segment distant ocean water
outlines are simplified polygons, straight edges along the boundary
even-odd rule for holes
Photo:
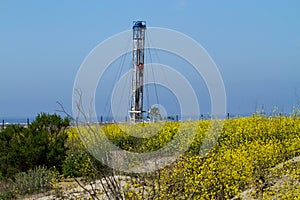
[[[27,124],[27,119],[29,119],[29,122],[35,121],[33,120],[36,118],[32,117],[1,117],[0,115],[0,121],[1,119],[0,123],[2,124],[4,119],[4,123],[7,124]]]

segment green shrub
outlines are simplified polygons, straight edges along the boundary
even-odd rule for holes
[[[13,191],[13,186],[12,181],[8,179],[0,178],[0,200],[13,199],[15,199],[15,193]]]
[[[63,119],[59,116],[55,114],[49,115],[51,114],[40,113],[28,128],[21,127],[16,125],[8,126],[0,133],[0,171],[2,176],[11,178],[17,173],[26,171],[40,165],[46,166],[50,168],[56,166],[61,172],[61,167],[66,155],[66,150],[65,143],[68,137],[66,130],[69,125],[69,119],[67,118]]]
[[[75,152],[70,152],[63,163],[62,167],[63,175],[66,177],[78,177],[83,175],[92,171],[92,167],[90,161],[90,155],[86,152],[82,151],[79,151]]]
[[[50,189],[51,187],[52,174],[50,170],[49,170],[45,167],[42,166],[38,166],[33,169],[31,169],[26,172],[21,172],[17,173],[14,177],[15,192],[18,194],[29,194],[38,191],[42,189]]]
[[[9,192],[0,193],[0,200],[13,199],[15,199],[16,196],[15,195],[13,192],[9,191]]]

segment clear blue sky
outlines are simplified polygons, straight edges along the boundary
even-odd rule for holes
[[[248,1],[193,1],[185,0],[163,1],[134,1],[58,0],[48,1],[28,0],[24,1],[8,0],[1,0],[0,5],[0,117],[31,117],[40,112],[54,112],[58,107],[55,102],[59,101],[64,104],[67,110],[71,112],[72,90],[75,77],[78,69],[84,59],[93,48],[102,41],[114,34],[130,29],[134,20],[146,20],[148,26],[170,28],[184,33],[194,39],[206,49],[217,65],[222,75],[226,89],[228,101],[228,112],[238,114],[247,114],[255,111],[255,107],[264,106],[267,111],[271,111],[274,105],[284,112],[290,112],[292,108],[300,97],[300,1],[294,0],[283,1],[271,0],[262,1],[258,0]]]

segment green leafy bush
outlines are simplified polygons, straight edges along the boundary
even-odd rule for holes
[[[13,191],[13,184],[12,180],[3,178],[0,178],[0,200],[10,199],[14,199],[16,196],[14,192]]]
[[[49,189],[51,188],[52,174],[50,170],[43,166],[39,166],[32,169],[31,169],[26,172],[21,172],[17,173],[14,177],[15,192],[18,194],[28,194],[33,193],[42,189]]]
[[[40,113],[28,128],[15,125],[7,126],[6,129],[2,130],[0,136],[0,171],[3,177],[10,177],[19,172],[24,172],[37,166],[43,165],[49,167],[49,168],[55,166],[60,170],[66,155],[66,151],[65,142],[67,139],[66,129],[69,125],[70,120],[67,118],[63,119],[59,116],[55,114],[50,114]]]
[[[78,151],[76,152],[70,152],[70,153],[66,158],[63,163],[62,167],[63,175],[66,177],[77,177],[82,176],[87,174],[85,173],[90,173],[92,172],[92,168],[90,159],[90,155],[86,152],[82,151]]]

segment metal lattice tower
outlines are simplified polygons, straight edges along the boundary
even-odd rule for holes
[[[144,72],[144,48],[145,40],[146,22],[144,21],[135,21],[132,30],[133,28],[133,40],[132,63],[132,82],[131,89],[132,95],[130,103],[130,108],[129,112],[130,116],[130,123],[133,123],[138,122],[143,120],[143,94]]]

